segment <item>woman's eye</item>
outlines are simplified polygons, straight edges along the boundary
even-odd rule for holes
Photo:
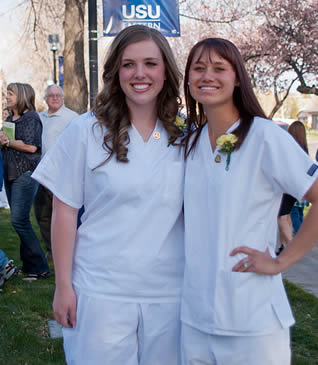
[[[155,62],[151,62],[149,61],[145,64],[148,66],[153,67],[157,65]]]
[[[122,67],[127,68],[129,68],[133,66],[133,63],[129,62],[130,63],[126,63],[122,64]]]
[[[220,72],[224,71],[224,68],[220,67],[218,67],[214,69],[218,72]]]

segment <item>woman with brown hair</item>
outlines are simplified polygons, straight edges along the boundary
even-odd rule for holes
[[[180,328],[179,311],[184,259],[183,246],[183,189],[184,159],[176,140],[184,134],[176,115],[180,106],[179,95],[179,72],[167,41],[161,33],[148,27],[136,25],[122,30],[115,38],[109,50],[104,66],[102,91],[97,95],[94,111],[87,113],[72,121],[56,143],[48,152],[33,175],[41,183],[53,192],[52,245],[56,276],[56,288],[53,306],[56,319],[63,326],[64,346],[67,364],[105,364],[138,365],[160,364],[178,365],[180,348],[179,343]],[[81,227],[76,231],[77,209],[85,205]]]
[[[316,179],[318,168],[289,135],[274,123],[266,118],[254,94],[240,52],[231,41],[218,38],[208,38],[196,44],[190,52],[185,71],[185,90],[190,134],[187,141],[184,198],[185,230],[185,274],[182,301],[182,364],[285,365],[290,363],[289,328],[294,321],[283,285],[280,273],[298,260],[318,242],[318,183]],[[278,258],[275,254],[277,227],[277,216],[283,192],[287,192],[300,199],[304,197],[314,204],[298,234]],[[190,128],[194,124],[198,129]]]
[[[36,194],[38,186],[37,182],[30,177],[40,160],[41,154],[41,141],[42,125],[38,115],[35,110],[35,94],[33,89],[29,84],[17,83],[10,83],[7,88],[7,105],[13,113],[7,121],[14,123],[15,134],[14,139],[9,139],[7,135],[3,132],[1,133],[0,140],[2,151],[4,171],[4,180],[5,188],[11,212],[11,221],[13,226],[20,238],[20,254],[22,262],[22,272],[26,274],[25,280],[35,280],[48,278],[49,272],[49,268],[39,241],[32,227],[30,220],[30,212],[34,198]]]
[[[297,199],[290,195],[284,193],[278,217],[278,222],[280,230],[281,240],[282,243],[277,252],[279,255],[285,247],[288,242],[292,240],[293,235],[297,233],[303,221],[303,215],[304,207],[309,204],[306,201],[302,202],[297,201]],[[308,149],[306,134],[306,129],[304,125],[301,121],[295,121],[289,126],[288,131],[299,145],[303,149],[306,154],[309,154]],[[292,226],[291,228],[290,221],[290,217],[292,222]]]
[[[306,129],[304,125],[301,121],[295,121],[289,126],[288,131],[293,137],[303,150],[308,154],[309,154],[307,140],[306,133]]]
[[[7,107],[5,107],[2,111],[2,120],[5,121],[11,116],[11,110]]]

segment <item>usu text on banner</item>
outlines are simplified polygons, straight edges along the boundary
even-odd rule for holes
[[[175,37],[180,36],[179,9],[178,0],[152,0],[146,1],[130,0],[103,0],[103,18],[104,36],[114,36],[119,33],[122,29],[135,24],[142,24],[158,30],[164,35],[170,37]]]

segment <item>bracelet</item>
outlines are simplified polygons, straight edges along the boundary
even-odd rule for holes
[[[6,143],[6,147],[9,147],[10,145],[10,140]]]

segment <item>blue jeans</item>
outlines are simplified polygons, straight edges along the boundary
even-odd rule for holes
[[[11,211],[11,222],[20,239],[20,255],[22,262],[22,271],[29,274],[39,274],[45,272],[49,272],[49,268],[45,256],[38,239],[32,227],[30,220],[30,213],[34,198],[38,188],[38,184],[35,180],[31,178],[32,171],[28,171],[11,182],[5,181],[5,188]]]
[[[8,259],[3,251],[3,250],[0,249],[0,275],[1,273],[1,272],[4,268],[6,265],[8,261]]]
[[[293,206],[290,214],[291,216],[294,233],[295,234],[297,233],[303,221],[303,212],[304,208],[303,207],[299,207]]]

